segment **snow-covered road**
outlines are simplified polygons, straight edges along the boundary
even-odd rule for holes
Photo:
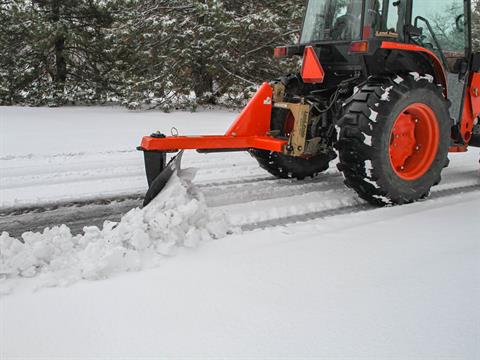
[[[374,209],[364,204],[353,192],[345,188],[335,166],[316,179],[299,182],[274,179],[259,168],[254,160],[244,153],[202,155],[188,152],[182,166],[199,168],[194,183],[210,210],[224,214],[237,233],[193,249],[181,249],[175,258],[167,258],[157,269],[121,275],[99,282],[83,282],[67,288],[57,288],[31,293],[37,279],[22,279],[12,295],[0,299],[0,357],[72,358],[152,357],[311,358],[440,358],[480,359],[480,235],[477,221],[480,213],[480,191],[479,150],[473,149],[469,154],[453,155],[451,165],[429,200],[402,207]],[[141,154],[133,150],[143,134],[175,126],[183,133],[222,133],[236,114],[224,112],[180,113],[132,113],[116,108],[27,109],[21,108],[0,108],[0,186],[0,231],[8,230],[17,237],[23,230],[39,230],[45,225],[69,224],[74,232],[86,225],[99,225],[106,219],[115,220],[137,204],[146,188]]]

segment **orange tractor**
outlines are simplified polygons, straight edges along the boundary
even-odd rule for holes
[[[264,83],[224,136],[165,136],[159,132],[143,138],[140,149],[144,151],[147,177],[150,188],[145,198],[146,205],[161,191],[172,174],[180,165],[181,153],[166,165],[166,154],[190,149],[205,153],[232,151],[247,151],[258,160],[260,166],[276,177],[302,179],[315,176],[329,168],[329,163],[339,155],[338,169],[343,173],[346,185],[356,191],[362,198],[375,205],[406,204],[428,196],[430,189],[441,181],[442,170],[449,164],[448,152],[465,152],[469,146],[480,146],[480,54],[472,51],[472,0],[309,0],[299,44],[275,48],[275,57],[303,56],[303,64],[299,73],[282,77],[269,83]]]

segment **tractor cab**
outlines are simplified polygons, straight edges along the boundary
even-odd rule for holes
[[[345,60],[352,62],[351,54],[365,52],[371,54],[378,49],[377,44],[382,41],[387,41],[420,46],[434,53],[439,59],[442,65],[449,73],[466,73],[467,58],[470,54],[471,35],[470,26],[471,21],[470,1],[462,0],[321,0],[310,0],[307,5],[300,41],[300,47],[293,47],[284,54],[301,55],[302,46],[314,46],[320,48],[325,48],[335,46],[344,56]],[[341,50],[345,44],[350,50],[346,53]]]
[[[320,44],[350,42],[354,41],[388,39],[394,41],[421,45],[436,52],[439,57],[464,54],[470,43],[470,34],[467,26],[470,16],[470,1],[462,0],[341,0],[310,0],[307,5],[300,41],[301,44]]]
[[[477,60],[478,56],[473,56],[471,35],[472,7],[477,5],[468,0],[310,0],[307,4],[299,45],[284,47],[282,52],[277,50],[277,55],[284,56],[296,55],[305,56],[305,47],[312,47],[315,51],[324,72],[324,80],[320,86],[324,88],[335,88],[347,79],[355,78],[361,81],[369,77],[387,73],[398,74],[406,71],[431,74],[437,84],[442,86],[451,105],[449,111],[455,125],[460,126],[465,113],[464,102],[472,66],[478,67]],[[460,131],[455,130],[455,136],[462,142]],[[304,83],[314,83],[308,77],[304,77]],[[469,110],[467,116],[473,116]]]
[[[405,20],[406,18],[407,0],[396,1],[362,0],[351,0],[347,1],[337,0],[311,0],[308,4],[306,13],[300,42],[303,44],[309,44],[321,42],[344,41],[356,41],[369,39],[379,36],[387,37],[399,40],[403,38]]]

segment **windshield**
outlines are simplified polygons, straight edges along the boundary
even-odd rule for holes
[[[310,0],[307,9],[301,39],[301,43],[309,43],[318,41],[333,40],[359,40],[361,35],[362,0]]]

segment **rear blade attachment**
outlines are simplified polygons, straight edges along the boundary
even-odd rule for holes
[[[184,151],[180,151],[176,156],[171,159],[169,163],[165,166],[166,160],[166,152],[152,152],[144,151],[145,161],[145,166],[149,188],[145,196],[143,206],[147,206],[163,189],[174,174],[181,170],[181,162]]]

